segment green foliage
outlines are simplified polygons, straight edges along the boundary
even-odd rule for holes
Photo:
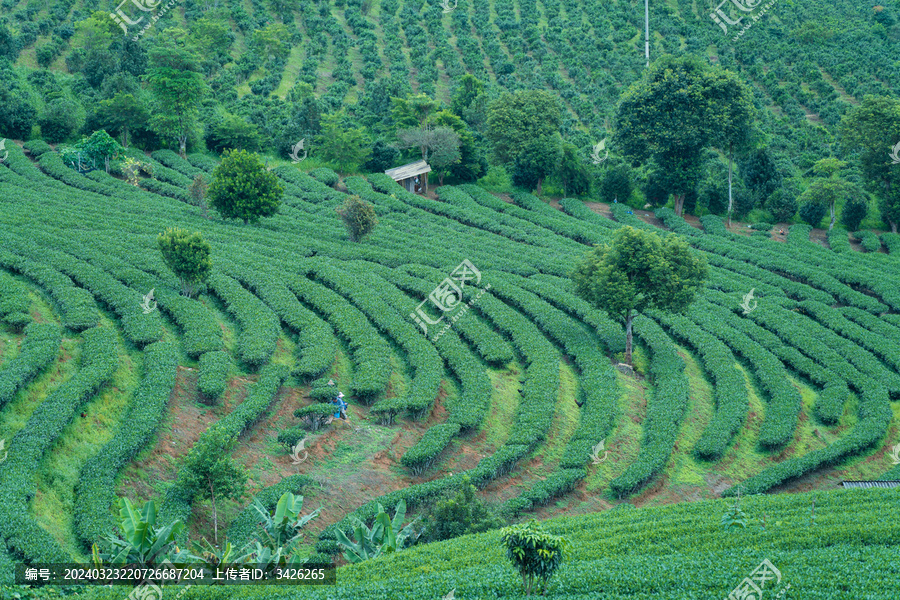
[[[56,358],[62,341],[60,326],[50,323],[30,323],[24,329],[25,337],[18,354],[13,358],[6,360],[0,369],[0,406],[5,405],[15,396],[16,392],[31,380]],[[2,273],[0,275],[0,286],[3,281]]]
[[[340,112],[322,116],[322,132],[316,139],[316,155],[325,160],[332,162],[343,175],[357,170],[367,161],[372,151],[365,130],[361,128],[346,127],[344,123],[344,112]]]
[[[82,468],[75,490],[74,515],[74,530],[79,540],[87,547],[98,541],[114,526],[109,511],[115,501],[116,476],[142,448],[149,443],[163,420],[168,400],[175,385],[178,358],[176,346],[169,342],[158,342],[147,347],[144,353],[143,375],[122,421],[128,425],[117,430],[113,438],[102,447]]]
[[[680,216],[686,194],[695,188],[699,179],[702,149],[715,146],[729,153],[746,145],[749,141],[750,127],[755,115],[752,90],[733,73],[718,67],[710,67],[692,54],[679,57],[666,55],[655,61],[640,81],[633,83],[623,94],[617,108],[614,142],[623,154],[636,160],[651,161],[660,168],[657,174],[665,188],[675,195],[675,213]],[[690,103],[683,100],[685,94],[693,99]]]
[[[177,228],[168,228],[164,233],[158,234],[157,243],[165,263],[180,280],[183,294],[189,297],[196,295],[198,286],[206,281],[211,270],[212,264],[210,257],[211,249],[209,243],[204,240],[200,232],[190,232],[186,230]]]
[[[228,455],[231,439],[225,431],[211,430],[196,443],[185,458],[179,476],[179,485],[199,500],[210,499],[213,507],[215,539],[217,539],[217,517],[216,498],[238,498],[244,493],[248,476],[244,469]]]
[[[772,214],[773,218],[776,222],[788,221],[793,218],[798,209],[798,204],[796,199],[790,191],[784,188],[778,188],[771,193],[765,203],[765,208]]]
[[[853,231],[858,230],[860,225],[867,215],[868,211],[868,203],[865,197],[855,197],[848,200],[844,205],[841,214],[841,222],[848,230]]]
[[[627,226],[616,231],[610,245],[600,245],[590,252],[572,274],[579,296],[626,324],[626,361],[631,361],[631,322],[635,312],[639,313],[648,308],[656,308],[677,312],[687,307],[701,288],[708,270],[704,260],[691,254],[686,243],[676,236],[664,237]]]
[[[600,200],[604,202],[622,202],[626,204],[632,193],[633,187],[631,176],[631,170],[626,163],[620,163],[613,166],[607,167],[601,179],[599,188]],[[654,204],[649,196],[647,200]]]
[[[244,150],[250,152],[257,152],[260,148],[261,139],[257,127],[253,124],[236,115],[226,113],[221,119],[211,126],[206,138],[207,148],[221,154],[226,149]]]
[[[879,194],[879,209],[883,220],[891,226],[893,233],[897,233],[897,228],[900,223],[900,174],[893,163],[888,150],[894,147],[900,137],[900,100],[894,97],[885,95],[866,95],[860,105],[854,107],[843,116],[839,129],[844,145],[849,149],[861,149],[860,164],[869,189]]]
[[[256,222],[262,217],[268,217],[277,214],[284,191],[284,187],[273,173],[268,172],[258,156],[243,150],[232,150],[225,153],[222,161],[213,171],[213,180],[208,190],[207,195],[210,205],[218,211],[223,218],[241,218],[245,223]]]
[[[301,517],[301,513],[304,501],[303,496],[296,496],[290,492],[285,492],[277,501],[274,513],[270,514],[268,509],[258,498],[254,498],[252,506],[261,522],[258,539],[264,546],[275,552],[280,552],[285,557],[290,557],[295,550],[295,546],[302,534],[300,530],[310,521],[318,516],[321,508]],[[275,564],[279,564],[276,559]]]
[[[119,526],[122,536],[108,535],[107,537],[111,549],[107,552],[101,552],[95,544],[93,551],[93,562],[98,568],[105,564],[114,565],[142,564],[152,566],[163,564],[175,551],[175,538],[184,527],[183,523],[177,521],[157,528],[157,514],[155,502],[151,500],[147,501],[139,511],[127,497],[117,499],[119,511]]]
[[[373,206],[369,203],[354,195],[349,197],[336,211],[347,228],[351,242],[357,242],[373,231],[375,227],[378,223],[378,219]]]
[[[450,539],[464,535],[484,532],[501,526],[502,522],[476,495],[476,489],[468,478],[464,478],[460,487],[453,496],[448,495],[437,502],[428,512],[424,518],[425,528],[421,538],[425,541],[432,542]]]
[[[188,139],[195,125],[199,105],[208,88],[200,73],[196,55],[189,49],[181,45],[173,38],[161,40],[149,51],[149,64],[144,78],[154,99],[153,113],[150,119],[150,125],[161,137],[171,139],[178,143],[181,156],[185,158]]]
[[[799,217],[812,228],[818,228],[828,209],[826,204],[814,202],[807,202],[802,204],[799,211]]]
[[[238,513],[229,526],[228,533],[228,539],[239,546],[251,541],[260,534],[260,514],[256,507],[262,506],[267,518],[263,519],[262,523],[268,523],[273,517],[267,512],[274,509],[280,498],[287,493],[297,493],[311,481],[307,475],[292,475],[282,479],[274,485],[263,489],[256,493],[251,503]]]
[[[199,365],[198,390],[209,403],[215,403],[222,395],[227,387],[228,375],[232,362],[227,352],[223,351],[214,351],[205,353],[200,356]]]
[[[66,141],[81,127],[83,120],[77,104],[71,100],[64,98],[57,98],[47,103],[38,120],[41,129],[41,137],[49,143],[58,143]]]
[[[415,521],[403,526],[406,515],[406,500],[401,500],[397,505],[393,520],[379,503],[372,528],[367,527],[360,519],[354,519],[354,526],[352,530],[353,541],[341,530],[337,530],[337,541],[343,549],[343,555],[348,562],[357,563],[382,555],[401,551],[418,536],[414,532]]]
[[[565,538],[551,534],[545,530],[535,521],[531,520],[527,523],[510,526],[500,530],[501,541],[506,550],[506,555],[522,578],[525,594],[530,597],[536,583],[543,583],[542,595],[546,593],[549,581],[559,568],[563,560],[565,554],[569,552],[570,545]]]
[[[522,90],[509,94],[505,94],[489,105],[487,121],[488,137],[493,144],[494,154],[498,162],[505,164],[514,164],[524,152],[535,154],[548,147],[548,141],[558,134],[561,121],[559,102],[550,92],[543,90]],[[549,164],[546,171],[550,171]]]
[[[747,514],[740,508],[740,496],[737,496],[734,502],[726,513],[723,514],[721,521],[723,528],[727,530],[740,527],[746,529],[748,520]]]

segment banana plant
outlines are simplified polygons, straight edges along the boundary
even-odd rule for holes
[[[408,540],[415,535],[414,526],[418,518],[404,527],[403,522],[406,516],[406,504],[404,499],[397,504],[393,521],[382,505],[378,505],[379,510],[371,529],[358,519],[353,519],[354,525],[351,531],[354,539],[350,540],[342,530],[337,530],[337,542],[346,549],[342,554],[350,563],[358,563],[380,555],[399,551],[404,548]]]
[[[287,491],[278,500],[274,514],[270,515],[268,509],[255,497],[252,505],[262,519],[261,529],[264,537],[263,541],[267,547],[274,549],[283,547],[294,541],[300,534],[300,530],[311,520],[319,515],[321,507],[307,515],[300,517],[304,500],[303,496],[297,496]]]
[[[193,562],[196,561],[211,569],[227,564],[242,564],[250,562],[253,554],[249,549],[249,543],[240,548],[235,548],[230,542],[226,541],[225,547],[220,549],[212,545],[204,538],[201,543],[195,543],[193,549],[193,554],[189,555]]]
[[[126,564],[137,563],[152,565],[161,563],[174,551],[179,557],[185,553],[174,545],[176,537],[184,528],[184,524],[177,520],[165,526],[157,528],[156,523],[157,514],[154,500],[147,501],[139,512],[127,497],[116,501],[119,508],[119,526],[124,536],[109,535],[106,539],[111,545],[110,553],[101,553],[95,544],[92,550],[92,557],[96,565],[106,564]]]

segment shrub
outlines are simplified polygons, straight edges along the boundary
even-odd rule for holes
[[[203,238],[199,231],[191,233],[186,230],[177,228],[170,228],[157,237],[157,243],[165,263],[181,281],[182,291],[186,296],[192,297],[196,293],[198,285],[205,281],[211,271],[210,246]]]
[[[500,531],[501,541],[507,552],[507,557],[521,576],[526,595],[531,596],[535,583],[543,582],[542,596],[546,593],[549,580],[557,571],[563,560],[563,555],[569,549],[569,544],[564,538],[551,534],[543,529],[536,521],[532,520],[527,523],[519,524],[504,528]]]
[[[350,242],[357,242],[370,233],[378,223],[378,219],[373,206],[368,202],[361,200],[359,196],[354,195],[349,197],[336,211],[347,228],[350,235]]]
[[[226,351],[213,351],[202,354],[199,361],[198,389],[202,395],[209,403],[213,403],[221,397],[227,387],[228,373],[232,360]]]
[[[425,528],[422,536],[424,540],[429,542],[445,540],[468,534],[479,533],[502,526],[502,520],[492,513],[484,503],[476,495],[476,489],[468,477],[464,477],[461,486],[451,498],[449,494],[437,502],[428,512],[424,518]]]
[[[812,227],[817,228],[821,222],[827,211],[827,207],[823,204],[810,202],[806,202],[800,209],[799,214],[801,219]]]
[[[795,197],[789,190],[782,188],[777,188],[769,197],[766,201],[765,208],[772,214],[773,218],[776,222],[781,222],[790,220],[796,213],[798,209],[798,205]]]
[[[339,180],[339,175],[331,169],[325,167],[321,167],[310,171],[310,176],[330,187],[335,186]]]
[[[866,216],[868,211],[868,203],[864,197],[855,196],[848,199],[843,208],[841,214],[841,222],[849,231],[856,231]]]

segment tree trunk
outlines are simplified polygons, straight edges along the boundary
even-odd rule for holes
[[[543,177],[539,177],[537,183],[537,189],[536,187],[537,196],[540,196],[542,192],[542,185]]]
[[[128,147],[128,129],[127,127],[123,127],[123,147],[127,149]]]
[[[211,493],[211,498],[214,516],[214,540],[217,545],[217,513],[216,509],[214,489],[212,485],[212,481],[209,481]]]
[[[729,199],[728,210],[728,227],[731,227],[731,223],[733,207],[732,186],[733,153],[733,146],[731,143],[729,146],[729,159],[728,182],[728,195]]]
[[[889,221],[893,233],[898,233],[898,226],[897,222],[891,221]]]
[[[675,211],[677,216],[682,216],[685,194],[675,194]]]
[[[831,231],[835,223],[835,204],[832,202],[830,206],[830,214],[831,218],[829,227],[828,231]]]
[[[181,157],[186,159],[186,148],[187,134],[182,134],[179,138],[180,153]]]
[[[632,338],[633,334],[632,330],[633,312],[629,309],[626,316],[626,338],[625,361],[629,366],[632,366]]]

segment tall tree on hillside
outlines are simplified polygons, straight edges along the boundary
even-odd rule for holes
[[[860,163],[869,189],[879,197],[879,207],[882,218],[896,234],[900,223],[900,159],[896,163],[891,155],[897,156],[900,150],[894,150],[900,142],[900,99],[886,96],[876,96],[866,95],[861,104],[853,108],[845,114],[840,125],[841,144],[850,149],[861,148]]]
[[[730,226],[734,209],[733,190],[733,166],[735,152],[742,153],[750,149],[753,137],[753,124],[756,119],[757,112],[753,102],[753,94],[751,88],[730,71],[721,69],[711,70],[707,97],[709,101],[710,117],[714,124],[710,142],[728,155],[728,226]]]
[[[156,101],[150,123],[154,130],[161,136],[177,139],[182,158],[186,155],[187,140],[196,120],[198,108],[207,87],[198,69],[196,56],[189,50],[176,44],[173,40],[165,40],[151,50],[148,70],[144,78]]]
[[[113,98],[101,101],[98,111],[98,119],[100,123],[114,132],[120,132],[122,137],[122,146],[128,148],[130,130],[146,125],[150,117],[150,113],[138,97],[130,93],[119,92]]]
[[[344,123],[344,113],[343,109],[339,112],[321,116],[321,133],[316,139],[317,143],[316,152],[319,157],[333,163],[343,175],[359,168],[371,155],[372,150],[364,129],[351,127]]]
[[[561,111],[558,98],[545,90],[523,90],[501,96],[488,106],[488,138],[492,141],[495,159],[499,162],[512,166],[513,173],[519,173],[517,185],[523,185],[526,180],[533,180],[539,195],[543,179],[557,168],[561,154],[561,141],[559,135],[561,120]]]
[[[748,92],[735,76],[717,67],[710,67],[695,56],[672,57],[664,56],[657,60],[641,79],[625,91],[617,109],[614,142],[623,154],[636,161],[653,161],[658,167],[655,176],[675,195],[675,213],[681,216],[686,195],[695,189],[701,173],[703,149],[709,146],[739,147],[743,142],[751,115]]]
[[[217,544],[217,515],[216,498],[239,498],[244,492],[248,477],[246,471],[232,459],[228,452],[223,450],[229,448],[233,443],[223,431],[213,429],[209,434],[198,441],[185,458],[179,483],[195,497],[201,500],[210,499],[212,504],[214,521],[214,538]]]
[[[413,147],[420,148],[424,160],[438,173],[440,185],[443,185],[443,179],[452,164],[458,163],[460,159],[460,137],[451,127],[442,126],[424,129],[415,128],[400,130],[397,135],[401,148],[409,148]]]
[[[621,320],[625,326],[626,339],[625,362],[632,365],[632,322],[635,315],[651,307],[674,312],[683,311],[694,299],[702,287],[708,272],[706,261],[689,249],[688,243],[676,235],[668,235],[663,238],[656,234],[626,226],[614,232],[611,244],[599,245],[589,252],[572,275],[578,294],[596,307]]]
[[[863,191],[856,185],[843,179],[838,176],[841,169],[847,166],[847,163],[831,157],[816,162],[812,170],[819,176],[812,183],[801,195],[799,199],[801,203],[819,205],[827,209],[830,215],[830,224],[828,230],[832,229],[835,223],[836,205],[839,200],[864,197]]]

